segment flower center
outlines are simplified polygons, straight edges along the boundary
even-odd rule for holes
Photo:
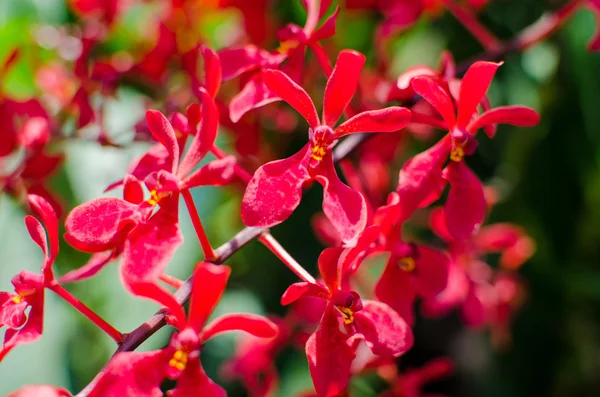
[[[277,52],[284,54],[288,53],[291,50],[297,48],[300,44],[300,42],[296,40],[288,40],[281,42],[279,47],[277,48]]]
[[[325,147],[322,143],[315,146],[313,146],[312,151],[311,158],[312,158],[318,161],[321,161],[327,152]]]
[[[337,306],[335,307],[339,310],[342,315],[345,324],[348,325],[353,323],[354,321],[354,313],[350,308]]]
[[[169,366],[173,367],[180,371],[183,371],[186,367],[188,359],[188,353],[185,351],[181,350],[177,350],[169,362]]]
[[[13,296],[12,301],[16,304],[18,304],[22,302],[22,297],[18,295],[14,297]]]
[[[153,206],[154,206],[158,205],[161,200],[169,195],[169,193],[167,192],[156,193],[158,192],[154,189],[150,191],[151,198],[147,200],[147,203]]]
[[[408,272],[412,272],[416,269],[416,264],[414,258],[410,257],[405,257],[400,259],[398,263],[400,268],[405,271]]]
[[[464,149],[460,146],[455,146],[452,150],[450,156],[450,158],[452,161],[459,162],[462,160],[465,154]]]
[[[323,158],[333,146],[336,142],[333,131],[330,127],[326,126],[318,126],[314,131],[310,129],[309,134],[310,140],[312,144],[311,153],[311,158],[319,163]]]

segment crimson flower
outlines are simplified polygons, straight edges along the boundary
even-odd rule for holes
[[[343,281],[351,264],[356,258],[354,249],[343,249],[338,247],[324,249],[318,260],[319,269],[325,285],[302,282],[291,285],[284,293],[281,299],[282,305],[287,305],[302,297],[309,296],[325,299],[327,303],[318,328],[309,338],[306,344],[306,352],[309,362],[309,367],[317,395],[322,396],[335,396],[344,391],[349,378],[351,364],[356,355],[355,351],[359,341],[363,340],[374,354],[383,357],[397,357],[409,350],[413,343],[413,335],[408,325],[394,310],[384,303],[368,300],[362,300],[356,292],[349,289]]]
[[[521,126],[533,126],[539,122],[539,115],[532,109],[521,106],[504,106],[491,109],[477,116],[477,107],[482,101],[494,75],[501,63],[494,63],[481,61],[473,64],[463,78],[457,100],[458,116],[455,115],[455,107],[453,98],[441,82],[428,76],[415,77],[411,81],[412,88],[440,113],[449,132],[446,136],[432,147],[408,160],[400,171],[398,189],[403,216],[408,217],[416,208],[427,206],[438,198],[447,181],[450,185],[450,191],[444,208],[448,229],[456,239],[466,239],[476,231],[483,221],[486,206],[481,182],[463,161],[465,155],[473,154],[477,145],[475,135],[478,129],[489,125],[506,124]],[[491,139],[496,132],[493,128],[484,130]],[[448,156],[451,161],[444,169]]]
[[[173,297],[155,284],[177,248],[183,242],[178,221],[178,205],[180,192],[198,186],[227,184],[233,176],[234,158],[230,157],[213,161],[194,171],[196,166],[212,147],[216,138],[218,123],[218,113],[212,97],[202,88],[202,122],[187,152],[180,161],[180,149],[186,142],[180,143],[170,122],[160,112],[151,110],[147,112],[146,119],[151,132],[168,153],[167,157],[148,157],[146,162],[140,161],[136,167],[150,193],[150,198],[145,200],[141,184],[134,176],[127,178],[123,184],[125,199],[108,197],[95,199],[76,207],[67,217],[65,240],[81,251],[95,253],[111,250],[123,253],[121,272],[123,283],[134,294],[162,301],[165,306],[173,306]],[[96,273],[109,260],[87,263],[92,269],[77,270],[87,278]],[[188,114],[198,121],[200,109],[196,106]]]
[[[225,49],[219,53],[224,68],[223,73],[224,80],[228,81],[246,72],[252,72],[251,76],[241,91],[230,101],[230,117],[233,122],[237,122],[246,113],[251,110],[282,99],[266,87],[261,71],[268,69],[280,69],[298,83],[301,79],[306,47],[317,46],[319,41],[334,35],[335,31],[335,24],[339,8],[317,29],[317,25],[320,18],[327,9],[331,1],[308,0],[302,1],[308,12],[304,28],[291,23],[279,30],[278,34],[281,44],[277,51],[269,52],[250,45],[237,49]]]
[[[364,199],[360,193],[351,189],[340,181],[333,165],[332,150],[339,138],[352,133],[361,132],[389,132],[399,130],[410,122],[411,113],[408,109],[400,107],[390,107],[378,110],[367,111],[357,114],[334,129],[334,126],[348,105],[355,91],[365,58],[361,53],[344,49],[339,55],[334,69],[327,83],[325,90],[322,121],[320,121],[313,102],[305,91],[281,71],[269,70],[263,72],[263,79],[268,88],[298,111],[309,123],[309,142],[296,154],[286,159],[270,162],[257,169],[245,192],[242,204],[242,218],[245,224],[251,226],[270,227],[280,223],[289,217],[301,201],[303,185],[314,179],[324,186],[323,211],[339,233],[344,242],[351,243],[366,226],[366,209]]]
[[[200,362],[200,355],[203,344],[214,336],[230,331],[240,330],[262,338],[274,338],[278,331],[276,325],[264,317],[251,314],[230,314],[222,316],[206,324],[208,318],[218,303],[225,289],[230,273],[230,267],[202,262],[194,272],[192,295],[188,318],[177,323],[178,332],[173,335],[168,346],[160,350],[145,352],[122,352],[114,356],[93,382],[93,387],[88,395],[92,397],[114,396],[127,397],[159,397],[163,395],[160,389],[161,382],[167,378],[177,380],[177,386],[166,394],[172,397],[203,396],[226,397],[225,391],[205,374]]]
[[[16,293],[0,292],[0,328],[7,327],[4,338],[4,343],[0,353],[0,360],[15,347],[21,344],[32,343],[41,337],[43,328],[44,289],[49,283],[54,281],[54,276],[51,268],[58,253],[58,221],[51,205],[41,197],[34,195],[29,195],[28,200],[33,209],[41,218],[43,222],[29,215],[25,217],[25,224],[32,239],[42,250],[44,254],[44,261],[41,274],[36,274],[26,271],[21,271],[11,280]],[[30,308],[29,315],[25,313]]]

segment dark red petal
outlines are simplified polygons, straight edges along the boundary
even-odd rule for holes
[[[446,90],[441,86],[439,82],[428,76],[419,76],[411,79],[411,86],[416,93],[422,97],[438,111],[447,124],[448,129],[453,128],[456,124],[455,109],[451,98]]]
[[[362,195],[358,192],[345,185],[338,177],[333,164],[331,155],[329,154],[323,160],[318,170],[319,174],[315,178],[318,182],[322,184],[324,189],[323,204],[323,211],[332,224],[339,233],[343,242],[349,245],[354,245],[356,239],[366,226],[367,217],[366,204]]]
[[[183,181],[183,187],[188,189],[199,186],[221,186],[229,184],[234,176],[235,170],[236,160],[234,156],[228,156],[224,158],[211,161],[193,173]]]
[[[109,250],[120,244],[135,225],[142,220],[142,215],[137,205],[132,204],[124,200],[110,197],[95,199],[78,206],[69,213],[65,222],[66,233],[64,237],[74,248],[87,252],[99,252]]]
[[[350,376],[350,370],[351,364],[355,357],[354,348],[348,344],[348,337],[340,331],[338,320],[334,307],[330,304],[327,307],[317,331],[311,335],[307,342],[305,347],[311,376],[318,395],[324,397],[332,397],[336,396],[345,390]]]
[[[389,356],[396,357],[403,354],[411,348],[414,342],[414,338],[411,330],[407,323],[392,308],[385,304],[380,302],[368,300],[363,300],[363,309],[355,313],[355,320],[358,332],[363,335],[367,344],[374,354],[385,357]]]
[[[214,320],[204,328],[201,334],[201,340],[206,341],[214,336],[225,332],[234,331],[244,331],[254,336],[262,338],[272,338],[276,336],[278,332],[278,327],[272,322],[265,317],[259,315],[249,314],[230,314],[224,315]]]
[[[433,232],[444,241],[449,243],[454,241],[453,237],[448,230],[447,226],[444,212],[442,207],[436,207],[431,212],[429,221],[429,225]]]
[[[192,143],[182,160],[177,172],[177,176],[181,178],[185,177],[188,173],[192,171],[195,167],[206,155],[212,148],[216,139],[219,122],[219,114],[215,102],[205,90],[201,89],[200,93],[202,100],[202,118],[199,130],[196,134]]]
[[[284,293],[281,298],[281,304],[284,306],[288,305],[305,296],[327,298],[329,295],[329,291],[324,287],[318,284],[313,284],[305,282],[298,282],[300,283],[295,283],[289,286]]]
[[[118,396],[127,397],[162,397],[163,393],[160,389],[161,382],[166,378],[168,363],[172,354],[167,348],[162,350],[147,352],[133,352],[119,353],[113,357],[106,366],[96,377],[91,384],[93,385],[88,395],[90,397],[114,397]]]
[[[113,251],[108,251],[106,252],[96,253],[92,255],[88,262],[79,268],[69,271],[58,279],[59,284],[65,284],[77,281],[81,281],[93,277],[109,263],[114,257]]]
[[[179,148],[176,135],[174,130],[167,118],[160,112],[155,110],[148,110],[146,113],[146,120],[150,131],[156,140],[162,144],[167,150],[172,160],[172,169],[168,171],[174,172],[177,167],[179,160]]]
[[[315,29],[321,16],[326,12],[328,8],[331,3],[331,0],[325,0],[321,1],[317,0],[302,0],[302,4],[307,10],[307,19],[303,30],[308,37]]]
[[[458,104],[458,120],[457,124],[462,127],[466,127],[477,110],[478,105],[480,104],[489,87],[498,67],[502,65],[502,62],[497,63],[482,61],[473,63],[464,76],[461,83]]]
[[[201,262],[198,266],[194,273],[191,302],[190,304],[188,325],[198,332],[200,332],[208,318],[218,303],[225,289],[231,270],[229,267],[222,265],[216,265],[206,262]]]
[[[420,245],[417,248],[417,254],[415,259],[416,265],[414,272],[414,279],[416,289],[421,296],[434,296],[441,292],[446,288],[448,276],[449,258],[447,254],[431,248]]]
[[[280,223],[289,217],[301,201],[303,184],[311,178],[307,169],[307,165],[310,158],[309,143],[304,148],[294,155],[286,159],[270,162],[258,168],[246,188],[242,202],[241,213],[243,222],[249,226],[270,227]]]
[[[333,247],[323,250],[318,259],[318,265],[320,273],[325,283],[331,292],[340,289],[341,279],[341,267],[339,262],[340,256],[343,251],[343,247]]]
[[[480,115],[468,125],[467,130],[472,133],[483,127],[493,124],[506,124],[525,127],[535,126],[540,122],[540,116],[536,111],[528,107],[518,106],[509,106],[497,107],[489,110]],[[486,134],[491,138],[493,138],[495,134],[495,129],[489,130],[486,129]]]
[[[249,80],[241,91],[231,100],[229,108],[230,119],[236,124],[242,117],[246,113],[251,110],[279,100],[282,100],[266,86],[263,80],[263,73],[257,73]]]
[[[411,121],[411,111],[402,107],[393,106],[378,110],[367,111],[357,114],[345,122],[335,129],[335,136],[340,137],[349,134],[359,132],[390,132],[397,131],[405,127]]]
[[[400,171],[397,191],[400,197],[399,201],[401,210],[402,219],[407,219],[416,208],[427,206],[437,199],[441,193],[445,184],[442,174],[442,167],[445,162],[450,151],[450,141],[447,139],[442,139],[438,143],[427,150],[415,156],[406,162]]]
[[[450,190],[444,208],[444,212],[448,229],[452,236],[459,240],[464,240],[468,238],[480,228],[485,216],[486,204],[484,196],[483,186],[475,174],[465,165],[463,161],[457,162],[452,161],[444,171],[444,177],[450,184]]]
[[[218,91],[221,84],[222,74],[221,65],[218,54],[212,49],[206,46],[202,46],[202,55],[204,60],[205,78],[205,82],[204,84],[205,88],[211,97],[215,97]]]
[[[33,385],[29,386],[26,386],[6,396],[7,397],[71,397],[71,394],[67,390],[49,385]]]
[[[313,43],[333,36],[335,34],[336,28],[335,26],[340,9],[338,5],[335,10],[333,14],[328,17],[317,30],[316,30],[310,35],[310,39]]]
[[[135,177],[131,175],[126,175],[122,182],[123,186],[123,199],[133,204],[141,204],[144,200],[144,192],[141,181]]]
[[[323,112],[323,124],[333,128],[350,102],[357,88],[361,71],[366,59],[364,55],[356,51],[350,50],[342,50],[339,54],[334,68],[327,82],[324,95]]]
[[[314,129],[319,125],[318,116],[314,105],[311,99],[304,89],[293,81],[288,75],[278,70],[266,70],[262,72],[262,77],[265,85],[272,93],[286,102],[302,115],[307,121],[310,127]]]
[[[416,297],[416,293],[410,281],[410,275],[399,267],[397,258],[392,257],[388,262],[385,269],[375,287],[375,295],[380,301],[388,305],[393,309],[407,322],[412,325],[414,322],[414,311],[413,307]]]
[[[178,380],[176,388],[166,393],[170,397],[196,397],[200,396],[221,397],[228,397],[224,389],[212,381],[205,373],[198,359],[194,359],[187,364],[186,368]]]

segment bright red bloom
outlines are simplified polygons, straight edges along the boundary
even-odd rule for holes
[[[32,239],[42,250],[44,254],[44,261],[41,274],[36,274],[26,271],[22,271],[11,280],[15,290],[15,294],[0,291],[0,327],[7,327],[4,339],[4,344],[0,352],[0,361],[11,350],[18,345],[33,342],[41,337],[43,328],[44,289],[49,283],[54,281],[54,276],[51,268],[58,253],[58,221],[51,205],[39,196],[29,195],[28,200],[33,209],[42,218],[42,222],[30,215],[25,217],[25,222],[29,233]],[[30,308],[29,314],[24,313]]]
[[[477,116],[477,108],[482,101],[496,71],[501,64],[481,61],[473,64],[466,73],[460,85],[460,90],[457,100],[458,116],[455,115],[454,99],[440,81],[427,76],[414,77],[411,81],[412,88],[440,113],[449,132],[446,136],[431,148],[407,161],[400,172],[398,187],[403,216],[408,217],[416,208],[427,206],[438,198],[447,181],[450,185],[450,191],[444,209],[449,231],[456,239],[467,239],[479,228],[484,218],[486,206],[481,182],[463,161],[464,156],[473,154],[477,145],[475,135],[478,129],[489,125],[506,124],[521,126],[533,126],[539,122],[539,115],[532,109],[521,106],[504,106],[491,109]],[[492,138],[496,130],[484,130]],[[448,156],[451,161],[444,169]]]
[[[271,69],[279,69],[284,72],[296,82],[301,82],[305,52],[306,48],[317,45],[319,41],[334,35],[335,31],[335,24],[339,8],[317,29],[318,21],[327,9],[331,1],[308,0],[303,2],[307,9],[308,13],[304,28],[291,23],[279,30],[278,34],[281,44],[277,51],[269,52],[250,45],[237,49],[225,49],[219,53],[224,67],[223,76],[226,81],[234,78],[246,72],[253,72],[245,86],[230,102],[230,117],[233,122],[237,122],[248,111],[282,99],[266,87],[261,71]]]
[[[33,385],[29,386],[26,386],[6,396],[7,397],[71,397],[71,394],[67,390],[49,385]]]
[[[339,138],[352,133],[361,132],[388,132],[400,130],[410,121],[410,112],[407,108],[393,107],[360,113],[349,119],[336,128],[333,128],[348,105],[356,89],[360,72],[366,58],[361,54],[354,51],[345,50],[340,53],[325,90],[322,121],[319,120],[314,104],[306,92],[282,72],[275,70],[263,71],[263,79],[269,90],[287,102],[309,122],[309,143],[295,155],[286,159],[270,162],[257,169],[245,192],[242,204],[242,218],[245,224],[250,226],[271,227],[287,219],[299,204],[302,196],[302,188],[307,182],[315,180],[322,184],[324,188],[323,211],[339,233],[343,241],[350,244],[366,226],[366,211],[364,199],[360,193],[353,190],[340,181],[333,165],[332,150]]]
[[[325,285],[302,282],[291,285],[282,296],[281,303],[287,305],[304,296],[311,296],[325,299],[327,304],[318,328],[307,341],[306,348],[310,371],[318,396],[335,396],[345,390],[350,374],[350,366],[356,355],[355,350],[359,341],[363,340],[374,354],[384,357],[397,357],[410,349],[413,343],[413,336],[409,326],[394,310],[384,303],[368,300],[362,300],[358,294],[345,286],[343,281],[356,257],[354,248],[345,250],[339,247],[324,249],[318,260],[319,269]]]
[[[161,382],[167,378],[177,380],[177,386],[166,394],[172,397],[203,396],[226,397],[226,392],[205,374],[200,362],[200,352],[204,343],[212,337],[229,331],[240,330],[262,338],[274,338],[278,331],[276,325],[264,317],[250,314],[229,314],[218,318],[206,325],[206,321],[218,303],[225,289],[230,272],[230,267],[202,262],[194,273],[193,289],[188,318],[177,323],[178,332],[173,335],[168,346],[160,350],[148,352],[125,352],[117,354],[98,375],[89,394],[90,397],[118,396],[123,397],[159,397],[163,395],[160,389]]]

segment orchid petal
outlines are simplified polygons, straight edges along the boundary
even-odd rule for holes
[[[59,248],[58,225],[58,221],[56,213],[51,204],[44,198],[38,195],[30,194],[27,197],[28,201],[37,214],[41,217],[43,225],[48,235],[49,253],[49,260],[52,261],[56,258]]]
[[[218,91],[221,84],[222,74],[221,63],[217,54],[214,50],[206,46],[202,46],[202,55],[204,60],[205,76],[205,82],[204,86],[211,97],[215,97]]]
[[[229,184],[234,176],[235,170],[236,160],[234,156],[228,156],[222,159],[213,160],[188,176],[183,182],[183,186],[188,189],[199,186],[223,186]]]
[[[189,312],[189,326],[193,328],[196,332],[200,332],[208,318],[218,303],[225,289],[231,270],[229,267],[222,265],[216,265],[206,262],[202,262],[197,268],[194,273],[193,280],[192,295]]]
[[[67,390],[49,385],[32,385],[23,387],[16,391],[6,396],[7,397],[70,397],[72,396]]]
[[[306,282],[299,282],[293,284],[288,287],[284,293],[281,298],[281,305],[285,306],[290,304],[305,296],[310,297],[314,297],[327,298],[329,295],[329,291],[324,287],[318,284],[313,284]]]
[[[411,86],[415,92],[426,100],[431,106],[435,108],[445,121],[449,129],[456,125],[455,109],[451,98],[447,91],[441,86],[439,82],[428,76],[417,76],[411,80]]]
[[[539,114],[534,110],[530,108],[516,105],[517,106],[509,106],[497,107],[486,111],[471,122],[467,127],[467,131],[474,133],[480,128],[493,124],[506,124],[524,127],[529,127],[537,125],[540,120]],[[486,134],[491,138],[493,138],[495,134],[495,129],[490,130],[486,130]]]
[[[407,322],[412,325],[414,321],[413,305],[416,298],[416,293],[410,282],[410,275],[399,266],[397,259],[392,257],[388,262],[385,269],[375,287],[375,295],[380,301],[388,305],[400,315]]]
[[[179,147],[174,129],[166,117],[161,112],[154,110],[148,110],[146,113],[146,121],[150,131],[156,140],[162,144],[167,150],[172,161],[172,169],[168,171],[172,172],[177,168],[179,160]]]
[[[342,50],[339,54],[334,68],[328,80],[325,88],[323,108],[323,124],[332,127],[334,126],[350,102],[357,88],[361,71],[366,60],[365,56],[357,51],[347,50]]]
[[[167,392],[167,396],[172,397],[194,397],[198,396],[223,397],[228,397],[224,389],[209,378],[204,371],[199,360],[198,359],[194,359],[186,365],[186,368],[178,379],[176,388]]]
[[[411,111],[402,107],[393,106],[382,109],[362,112],[354,116],[336,128],[334,132],[337,138],[345,135],[360,132],[391,132],[400,130],[406,126],[411,120]]]
[[[231,101],[229,107],[229,112],[231,121],[236,123],[249,111],[263,106],[270,103],[281,100],[281,99],[266,86],[263,77],[263,73],[257,73],[246,83],[244,87]]]
[[[206,326],[204,328],[201,335],[201,340],[205,341],[221,333],[232,331],[244,331],[254,336],[262,338],[272,338],[276,336],[278,332],[278,327],[272,322],[263,316],[244,313],[246,314],[230,314],[224,315],[216,319]]]
[[[325,283],[332,292],[340,289],[341,279],[341,269],[339,261],[341,255],[343,251],[343,247],[332,247],[323,250],[318,259],[318,265],[320,273]]]
[[[446,254],[431,248],[420,245],[417,248],[417,254],[415,260],[415,267],[413,280],[417,291],[422,296],[434,296],[441,292],[446,288],[448,276],[449,259]]]
[[[482,61],[478,61],[469,67],[461,82],[458,103],[458,118],[457,125],[464,127],[468,125],[472,117],[476,112],[478,107],[486,93],[498,68],[503,62],[497,63]]]

